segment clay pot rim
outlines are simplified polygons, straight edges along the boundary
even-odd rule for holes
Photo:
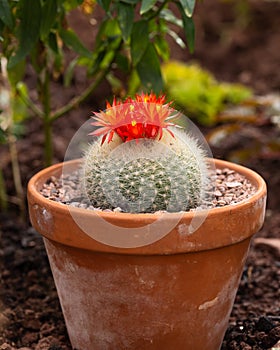
[[[77,169],[78,160],[56,164],[39,172],[30,179],[28,186],[28,200],[31,222],[35,229],[46,238],[61,244],[92,251],[142,255],[175,254],[200,251],[219,248],[237,243],[249,238],[262,227],[265,211],[266,185],[262,177],[252,170],[236,164],[221,160],[214,159],[215,166],[220,169],[226,167],[242,174],[256,186],[256,192],[249,198],[236,204],[227,205],[223,207],[189,212],[144,214],[96,211],[80,208],[71,207],[45,198],[39,191],[45,182],[53,175],[59,176],[64,165],[70,170]],[[151,244],[124,248],[96,240],[85,232],[74,219],[72,215],[77,215],[82,221],[90,226],[99,224],[99,218],[111,224],[126,228],[136,228],[143,227],[149,231],[150,224],[162,218],[161,223],[174,227],[164,237]],[[204,221],[193,233],[189,234],[188,228],[195,216],[206,214]]]
[[[229,210],[241,210],[252,204],[250,203],[257,201],[266,194],[266,184],[263,178],[259,174],[252,170],[241,165],[223,160],[213,159],[216,167],[220,169],[226,167],[239,173],[247,178],[256,187],[256,191],[248,198],[236,203],[209,209],[205,209],[206,211],[211,212],[211,215],[220,215]],[[38,189],[38,184],[43,184],[54,173],[59,173],[64,166],[70,166],[79,162],[79,159],[58,163],[43,169],[37,173],[29,180],[28,187],[28,192],[32,192],[32,194],[38,203],[50,205],[55,209],[61,212],[69,211],[68,205],[53,201],[43,196]],[[162,215],[162,213],[136,213],[110,212],[99,210],[93,212],[99,215],[105,219],[116,218],[117,215],[120,221],[140,221],[144,220],[153,221]],[[191,211],[181,212],[169,213],[166,217],[180,214],[185,218],[189,217],[191,219],[195,213]],[[88,209],[71,207],[71,212],[81,213],[90,215],[92,211]]]

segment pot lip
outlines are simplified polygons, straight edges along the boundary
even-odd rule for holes
[[[251,169],[226,161],[214,159],[214,163],[217,168],[227,168],[237,171],[253,183],[257,191],[247,199],[235,204],[227,205],[223,207],[174,213],[133,213],[111,212],[78,208],[56,202],[44,197],[39,191],[45,182],[53,175],[59,175],[65,165],[69,171],[76,169],[80,159],[56,164],[40,171],[30,179],[27,192],[31,223],[39,233],[49,240],[66,246],[98,252],[140,255],[165,255],[205,251],[229,246],[248,239],[259,230],[263,223],[266,195],[266,184],[262,177]],[[111,238],[119,240],[120,236],[115,236],[115,232],[122,232],[122,227],[126,229],[121,237],[130,239],[136,236],[136,245],[131,246],[126,243],[122,245],[111,243]],[[142,226],[144,235],[149,240],[152,236],[153,242],[137,245],[138,233],[131,235],[133,227],[142,232]],[[202,217],[202,223],[191,233],[188,229],[194,227]],[[107,223],[119,228],[115,231],[108,229]],[[98,236],[92,236],[85,231],[89,229],[92,233],[95,226],[94,232]],[[169,230],[165,236],[161,236],[162,230]],[[110,243],[106,238],[109,233]],[[155,230],[151,228],[155,223]],[[78,223],[74,218],[79,218]]]
[[[231,210],[241,210],[247,208],[252,202],[256,202],[262,197],[266,195],[267,189],[265,181],[258,173],[251,169],[235,163],[223,160],[213,158],[214,163],[217,168],[228,168],[237,172],[245,176],[248,180],[252,182],[256,188],[256,191],[248,198],[236,203],[214,208],[199,210],[201,213],[205,210],[212,213],[210,215],[220,215]],[[33,198],[35,199],[37,203],[45,204],[60,212],[69,212],[69,205],[68,205],[53,201],[45,197],[38,191],[38,183],[44,183],[54,172],[58,172],[62,169],[64,165],[69,166],[81,161],[78,159],[57,163],[41,170],[31,177],[28,183],[28,193],[32,193]],[[167,218],[176,215],[180,215],[185,218],[189,217],[191,219],[197,211],[178,212],[172,213],[163,212],[155,213],[129,213],[97,210],[93,211],[88,209],[71,207],[71,211],[79,213],[84,213],[85,215],[89,215],[93,212],[105,219],[116,218],[121,221],[140,221],[143,219],[146,221],[152,221],[164,214]]]

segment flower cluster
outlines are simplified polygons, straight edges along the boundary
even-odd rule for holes
[[[165,94],[158,97],[154,93],[147,94],[141,93],[143,94],[136,95],[134,99],[130,97],[123,101],[114,99],[112,105],[108,101],[106,107],[108,108],[104,111],[98,112],[94,112],[94,121],[92,125],[100,127],[90,134],[96,136],[102,136],[102,144],[104,143],[107,137],[109,143],[111,141],[115,133],[125,142],[135,139],[145,138],[154,139],[158,138],[161,139],[164,128],[173,136],[173,132],[167,128],[173,125],[169,120],[175,118],[174,109],[170,107],[170,103],[166,103]]]

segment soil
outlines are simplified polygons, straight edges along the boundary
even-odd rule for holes
[[[254,123],[245,124],[221,143],[212,147],[213,155],[218,158],[231,159],[237,148],[254,149],[241,162],[259,172],[267,180],[268,190],[268,197],[266,219],[263,227],[253,240],[230,319],[229,326],[223,342],[222,350],[249,350],[280,349],[280,250],[279,246],[280,222],[280,149],[268,147],[268,141],[274,140],[276,145],[280,138],[279,126],[273,122],[262,109],[256,109],[257,117]],[[17,207],[12,203],[8,211],[0,213],[1,258],[0,321],[0,350],[20,350],[71,350],[70,345],[43,243],[41,238],[28,223],[28,219],[19,217]],[[176,58],[197,60],[201,65],[213,72],[218,79],[243,83],[253,88],[258,95],[265,96],[272,93],[279,93],[280,85],[280,51],[278,45],[280,41],[280,30],[279,23],[280,3],[276,1],[217,1],[205,0],[198,3],[195,16],[197,30],[196,49],[193,57],[176,48],[172,52]],[[111,94],[107,84],[103,84],[97,92],[85,103],[55,123],[54,140],[55,162],[63,160],[65,151],[73,134],[89,116],[91,110],[104,106],[104,98]],[[27,123],[25,136],[18,141],[20,164],[25,186],[32,175],[43,167],[41,123],[37,120],[32,120]],[[76,76],[74,83],[69,89],[62,89],[58,82],[53,87],[53,96],[60,105],[83,88],[84,76]],[[1,163],[5,178],[6,186],[12,202],[14,202],[10,160],[8,150],[3,146],[0,151]],[[78,15],[71,19],[83,28]],[[32,85],[33,80],[31,71],[27,78]],[[205,134],[214,131],[203,127]],[[255,147],[257,141],[263,146]],[[90,45],[91,36],[87,35],[88,40]]]
[[[231,204],[235,204],[249,198],[256,190],[254,186],[250,183],[246,177],[227,168],[222,169],[216,169],[216,172],[211,173],[208,196],[205,196],[199,206],[197,204],[196,208],[209,208],[222,207]],[[81,170],[77,170],[68,174],[64,174],[59,177],[52,176],[43,186],[42,190],[40,192],[45,198],[59,203],[90,210],[101,210],[119,212],[124,211],[119,207],[108,208],[107,205],[102,208],[93,206],[92,202],[88,197],[81,184]]]

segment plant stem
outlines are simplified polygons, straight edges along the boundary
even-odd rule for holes
[[[108,68],[103,70],[99,72],[96,78],[80,95],[75,97],[69,101],[66,105],[51,114],[53,115],[50,116],[51,122],[52,122],[79,105],[82,102],[92,93],[105,77],[109,70],[109,66]]]
[[[19,208],[20,208],[21,217],[23,218],[25,216],[26,210],[25,201],[25,197],[23,189],[21,176],[17,149],[16,142],[16,138],[11,132],[8,136],[8,143],[12,166],[13,179],[17,195]]]
[[[8,208],[8,201],[6,189],[5,182],[2,169],[0,167],[0,206],[1,210],[6,211]]]
[[[53,154],[52,135],[52,127],[51,122],[48,118],[44,118],[44,143],[45,141],[44,148],[44,158],[45,166],[47,167],[51,165],[52,163]]]
[[[27,97],[22,94],[20,89],[18,89],[17,92],[22,100],[26,105],[27,107],[31,109],[32,112],[36,115],[37,115],[42,118],[44,117],[44,112],[38,107],[35,104],[31,99]]]
[[[53,153],[52,138],[52,123],[51,118],[50,85],[50,78],[48,69],[47,66],[44,70],[43,80],[42,85],[42,98],[43,110],[44,114],[43,117],[44,139],[45,144],[44,145],[44,156],[45,166],[50,166],[52,162]]]
[[[52,137],[52,123],[59,118],[68,112],[76,107],[88,97],[99,85],[106,76],[110,70],[111,64],[115,58],[114,54],[111,61],[106,68],[99,71],[96,75],[94,80],[80,95],[75,97],[70,100],[67,104],[53,112],[51,112],[50,85],[50,74],[46,66],[42,75],[43,79],[40,83],[41,89],[41,99],[43,110],[41,110],[30,100],[23,97],[24,102],[31,108],[34,113],[43,118],[44,136],[44,156],[45,166],[51,165],[53,156]],[[118,50],[118,46],[115,50],[115,55]]]
[[[157,10],[152,13],[147,19],[147,21],[150,21],[155,18],[158,17],[163,8],[165,7],[168,2],[168,0],[164,0],[157,9]]]
[[[13,132],[14,130],[14,125],[13,112],[11,102],[11,92],[12,90],[8,76],[7,69],[7,60],[5,57],[1,57],[0,64],[1,62],[1,68],[3,80],[3,87],[8,91],[9,95],[9,100],[4,111],[5,115],[8,120],[8,126],[6,131],[7,133],[7,139],[11,161],[12,167],[13,180],[20,210],[20,215],[22,218],[25,216],[26,210],[25,201],[25,197],[23,189],[20,169],[16,142],[16,138]]]

